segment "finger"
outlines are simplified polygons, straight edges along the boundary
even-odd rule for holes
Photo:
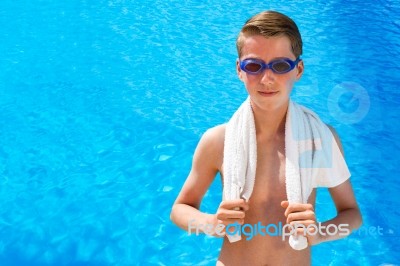
[[[306,210],[314,210],[313,205],[308,203],[290,203],[288,207],[290,211],[295,212]]]
[[[281,207],[286,208],[289,206],[289,202],[287,201],[281,201]]]
[[[295,235],[311,236],[315,235],[318,229],[316,225],[311,221],[307,221],[307,223],[306,224],[300,223],[294,223],[291,224],[290,223],[291,227],[285,227],[285,232],[286,234]],[[310,226],[310,225],[314,225],[315,226]]]
[[[246,201],[244,201],[242,205],[243,206],[241,206],[243,211],[248,211],[249,209],[249,203]]]
[[[236,224],[234,223],[241,225],[245,224],[244,223],[244,219],[229,219],[225,220],[220,220],[219,223],[224,225],[227,226],[231,224]]]
[[[315,221],[313,220],[303,220],[305,221],[297,222],[299,221],[293,222],[291,222],[290,225],[294,228],[301,228],[306,227],[306,228],[311,225],[313,224],[316,225]],[[312,228],[314,228],[314,226],[309,227]]]
[[[309,227],[309,228],[307,227],[306,229],[302,228],[297,228],[294,233],[298,235],[308,236],[312,236],[315,235],[316,229],[313,227]]]
[[[233,200],[225,200],[221,202],[220,207],[226,208],[227,209],[231,209],[237,206],[239,206],[245,202],[245,200],[243,199],[237,199]]]
[[[222,201],[220,205],[220,208],[228,209],[232,210],[233,209],[238,208],[242,210],[247,211],[249,208],[249,206],[247,202],[243,199],[238,199],[236,200],[230,200]]]
[[[235,210],[248,211],[249,207],[249,204],[247,202],[243,202],[245,203],[239,205],[239,206],[232,208],[232,210]]]
[[[290,203],[288,207],[286,208],[285,215],[287,218],[290,213],[298,212],[301,212],[309,210],[314,211],[313,205],[311,204],[292,203]]]
[[[245,215],[244,211],[238,210],[226,210],[222,209],[217,212],[217,219],[221,220],[230,219],[242,219],[246,216]]]
[[[296,221],[313,220],[315,221],[316,220],[315,213],[311,211],[303,211],[305,212],[300,212],[292,213],[288,214],[287,219],[287,223],[295,222]]]

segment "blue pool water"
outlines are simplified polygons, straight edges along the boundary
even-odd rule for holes
[[[5,0],[0,2],[0,203],[0,265],[214,265],[222,240],[203,236],[188,236],[169,221],[170,208],[182,185],[190,168],[192,154],[201,135],[207,128],[226,122],[247,95],[235,72],[235,37],[246,19],[262,10],[273,9],[286,13],[296,21],[303,35],[305,74],[292,94],[294,99],[312,108],[327,122],[336,128],[342,139],[355,191],[364,219],[363,229],[382,228],[382,233],[360,231],[343,240],[322,244],[313,248],[313,265],[398,265],[400,260],[399,199],[399,113],[400,3],[394,0],[368,1],[304,1],[300,4],[277,1],[172,1],[147,0],[143,1],[103,0],[95,1]],[[335,210],[326,189],[319,189],[317,201],[317,213],[320,220],[331,218]],[[201,209],[207,212],[215,211],[221,199],[221,186],[218,177],[205,197]]]

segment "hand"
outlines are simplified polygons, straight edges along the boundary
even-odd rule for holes
[[[244,224],[245,213],[249,208],[249,206],[247,202],[243,199],[240,199],[236,200],[228,200],[222,201],[216,213],[213,217],[213,223],[215,228],[218,224],[222,224],[226,227],[230,224],[237,223],[241,225]]]
[[[318,244],[321,240],[321,236],[319,231],[317,230],[318,226],[315,215],[314,208],[312,204],[290,203],[290,205],[288,201],[282,201],[281,206],[286,209],[284,214],[287,219],[285,223],[292,225],[293,227],[297,224],[302,224],[307,228],[306,233],[307,240],[309,245],[313,245]],[[296,228],[296,235],[304,235],[304,228]],[[308,227],[313,224],[314,226]]]

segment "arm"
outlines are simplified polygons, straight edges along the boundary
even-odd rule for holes
[[[349,226],[342,227],[349,230],[340,230],[338,234],[332,235],[326,234],[326,228],[324,231],[325,235],[319,235],[319,240],[313,244],[317,244],[321,242],[330,241],[346,237],[354,230],[360,227],[362,223],[362,219],[352,188],[351,184],[349,180],[348,180],[338,186],[329,189],[329,191],[335,204],[337,211],[337,216],[330,220],[326,221],[321,224],[323,229],[330,225],[334,225],[340,229],[340,225],[346,224]]]
[[[315,235],[307,235],[308,241],[312,246],[322,242],[336,240],[347,236],[354,230],[360,227],[362,222],[362,218],[358,207],[350,181],[348,180],[335,187],[329,188],[330,194],[335,204],[337,212],[337,216],[330,220],[321,223],[321,231]],[[287,222],[292,224],[297,223],[303,224],[307,226],[311,224],[316,224],[316,218],[312,204],[290,204],[286,201],[282,201],[281,206],[286,208],[285,215],[287,218]],[[328,126],[332,133],[343,155],[343,148],[339,138],[336,132],[332,127]],[[326,228],[331,225],[335,225],[338,229],[338,233],[334,235],[327,234]],[[298,234],[303,234],[303,229],[298,229]],[[342,227],[345,230],[341,230]],[[344,226],[346,224],[349,226]]]
[[[337,212],[337,216],[330,220],[326,221],[321,224],[324,226],[328,226],[329,224],[333,224],[337,226],[341,224],[348,224],[348,234],[342,235],[338,235],[340,234],[330,236],[330,235],[321,236],[319,243],[320,242],[329,241],[339,239],[345,237],[351,233],[351,231],[356,229],[360,227],[362,223],[362,219],[360,211],[357,204],[350,180],[348,180],[335,187],[329,188],[330,194],[335,204]],[[330,129],[343,155],[344,154],[342,145],[339,137],[335,130],[330,126],[328,126]]]
[[[210,214],[204,213],[199,210],[200,204],[202,199],[221,167],[223,159],[223,154],[225,126],[221,125],[208,130],[201,139],[196,149],[193,159],[192,168],[172,208],[170,218],[175,224],[186,231],[191,231],[201,225],[215,225],[219,223],[227,224],[224,220],[229,219],[230,222],[237,222],[242,223],[241,219],[244,215],[243,211],[239,211],[229,210],[237,206],[241,207],[244,209],[248,209],[243,199],[236,202],[222,202],[216,214]]]

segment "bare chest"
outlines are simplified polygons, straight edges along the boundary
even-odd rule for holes
[[[258,145],[257,158],[257,166],[255,182],[252,194],[249,200],[250,209],[247,216],[248,222],[264,220],[268,217],[269,222],[278,222],[284,219],[283,215],[284,211],[281,206],[281,202],[287,199],[286,193],[285,176],[285,163],[286,159],[285,154],[284,143],[277,142],[269,145]]]
[[[255,184],[253,191],[253,198],[258,197],[268,197],[285,196],[285,173],[286,161],[284,144],[279,144],[273,145],[259,145],[257,153],[257,166]]]

